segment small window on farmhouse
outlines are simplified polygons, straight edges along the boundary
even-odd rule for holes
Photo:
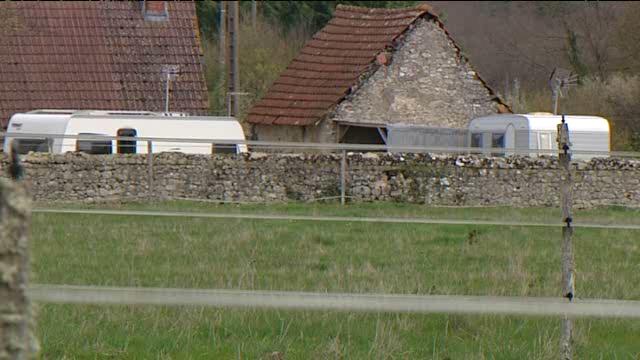
[[[136,154],[136,140],[117,140],[117,153],[122,154]],[[129,129],[125,128],[123,129],[118,129],[117,134],[118,137],[136,137],[138,132],[134,129]]]
[[[111,140],[77,140],[76,145],[76,151],[82,152],[90,154],[112,154],[112,144]],[[78,135],[101,135],[99,134],[81,133]]]
[[[473,133],[471,136],[471,147],[476,148],[482,148],[483,144],[482,143],[483,134],[481,133]]]
[[[18,154],[26,154],[30,152],[50,152],[51,144],[51,139],[16,139],[12,141],[16,146],[15,148]]]
[[[212,144],[212,154],[236,154],[237,152],[237,146],[234,144]]]

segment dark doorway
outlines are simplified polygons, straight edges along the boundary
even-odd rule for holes
[[[380,133],[381,130],[386,136],[386,129],[380,129],[376,127],[371,127],[349,126],[343,136],[340,142],[344,143],[361,144],[375,144],[384,145],[385,143]]]

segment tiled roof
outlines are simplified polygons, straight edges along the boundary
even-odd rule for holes
[[[394,47],[394,41],[408,29],[411,24],[421,17],[428,16],[436,20],[444,31],[443,26],[427,5],[398,9],[376,9],[338,5],[333,17],[328,24],[308,41],[298,55],[274,83],[266,94],[250,111],[247,118],[248,122],[262,124],[307,126],[321,120],[328,112],[348,94],[352,86],[356,85],[360,77],[372,69],[376,56],[382,51]]]
[[[180,74],[172,84],[170,110],[206,115],[208,109],[207,91],[201,61],[201,52],[194,2],[168,2],[168,19],[161,21],[145,20],[142,9],[142,2],[126,1],[74,2],[0,2],[0,118],[4,127],[11,113],[47,108],[164,111],[164,80],[162,69],[164,65],[179,65]]]

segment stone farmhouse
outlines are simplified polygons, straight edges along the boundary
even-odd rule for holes
[[[170,111],[204,114],[208,112],[208,94],[203,73],[202,54],[194,2],[140,1],[66,1],[26,2],[8,1],[0,3],[0,114],[1,126],[5,127],[12,113],[41,109],[75,109],[164,111],[166,75],[162,71],[173,65],[179,73],[170,85]]]
[[[427,5],[401,9],[375,9],[338,5],[331,21],[307,42],[299,54],[273,84],[267,93],[250,111],[246,119],[252,126],[252,139],[269,141],[384,143],[387,125],[401,123],[436,128],[464,129],[471,118],[490,114],[510,112],[510,108],[494,93],[473,69],[442,23]]]

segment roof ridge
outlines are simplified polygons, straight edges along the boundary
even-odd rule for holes
[[[395,13],[399,13],[417,11],[422,12],[418,16],[424,15],[424,13],[428,13],[435,16],[436,15],[433,11],[432,7],[427,4],[423,3],[412,7],[398,8],[373,8],[350,5],[338,4],[336,10],[356,12],[366,14]]]

